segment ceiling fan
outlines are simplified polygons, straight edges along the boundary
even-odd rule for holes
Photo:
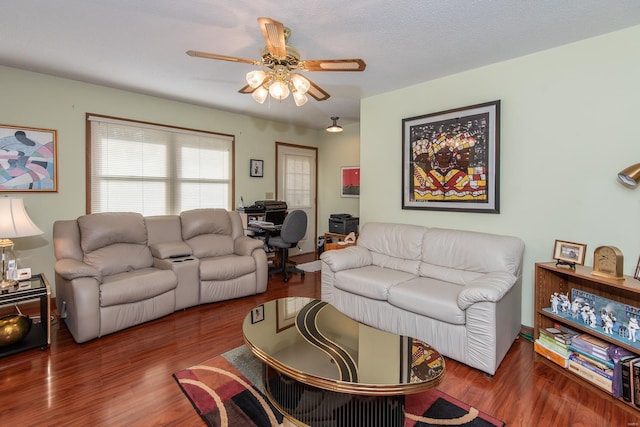
[[[291,91],[297,106],[303,105],[308,101],[307,94],[319,101],[323,101],[331,97],[328,93],[304,76],[296,71],[344,71],[357,72],[364,71],[366,64],[362,59],[301,60],[298,50],[286,44],[291,32],[289,28],[284,27],[282,23],[272,19],[262,17],[257,19],[267,46],[263,47],[261,59],[257,60],[221,55],[198,51],[190,50],[186,52],[189,56],[251,64],[264,68],[247,73],[246,78],[248,84],[238,91],[244,94],[251,94],[257,102],[263,103],[269,94],[277,100],[286,99]]]

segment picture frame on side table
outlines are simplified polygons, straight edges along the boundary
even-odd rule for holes
[[[560,240],[556,240],[554,245],[553,258],[557,261],[557,265],[584,265],[586,253],[586,244],[570,242]]]
[[[636,280],[640,280],[640,257],[639,257],[637,265],[635,270],[634,277]]]
[[[0,192],[57,192],[57,130],[26,127],[0,124]]]
[[[402,209],[417,209],[485,213],[499,213],[499,180],[500,100],[408,118],[402,120]]]
[[[253,177],[263,177],[263,172],[264,160],[252,159],[250,161],[250,176]]]
[[[360,167],[341,167],[341,197],[351,197],[358,198],[360,194]]]

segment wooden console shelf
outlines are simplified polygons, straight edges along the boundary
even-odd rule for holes
[[[640,308],[640,282],[629,275],[620,280],[609,279],[593,275],[591,267],[576,265],[576,270],[563,266],[557,266],[553,263],[535,263],[535,300],[534,323],[534,338],[538,338],[540,329],[552,327],[556,322],[571,329],[584,332],[640,355],[640,349],[625,342],[603,333],[601,328],[592,328],[578,321],[572,321],[564,317],[556,315],[543,309],[550,307],[550,296],[556,292],[571,295],[572,289],[576,289],[621,303]],[[579,377],[536,354],[536,361],[543,361],[556,369],[589,386],[589,388],[613,400],[618,404],[636,413],[640,412],[640,408],[622,399],[615,399],[609,394]]]

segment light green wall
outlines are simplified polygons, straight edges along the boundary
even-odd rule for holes
[[[627,188],[617,182],[617,172],[629,165],[640,161],[640,138],[638,128],[640,108],[640,25],[629,29],[364,99],[361,105],[361,139],[360,156],[362,185],[360,203],[361,224],[372,221],[398,222],[438,227],[474,230],[519,236],[526,244],[523,277],[522,323],[533,326],[534,262],[551,261],[555,239],[587,244],[586,265],[593,265],[593,250],[600,245],[616,245],[625,255],[625,273],[632,275],[640,254],[640,191]],[[463,213],[401,210],[401,119],[501,99],[500,176],[500,214]]]
[[[329,229],[328,220],[331,213],[348,213],[357,217],[359,213],[359,198],[352,198],[340,197],[341,177],[341,168],[347,166],[359,166],[360,144],[360,134],[359,123],[348,125],[343,125],[343,133],[334,134],[323,132],[320,140],[319,159],[320,168],[318,198],[323,202],[319,203],[318,218],[318,235],[321,236]]]
[[[2,94],[0,123],[12,125],[58,130],[58,193],[1,193],[23,198],[28,211],[34,222],[46,233],[38,237],[16,239],[16,252],[21,266],[31,267],[33,272],[44,272],[53,286],[53,270],[54,258],[51,234],[54,220],[73,219],[85,213],[85,116],[87,112],[235,135],[236,205],[242,195],[246,204],[265,199],[267,192],[275,193],[275,141],[316,147],[320,141],[319,156],[324,157],[325,132],[246,116],[84,83],[0,66],[0,90]],[[251,158],[264,160],[264,178],[250,178],[249,173],[249,162]],[[320,196],[317,202],[327,211],[335,211],[328,205],[336,200],[323,187],[320,181],[321,194],[327,194],[330,200],[325,203]],[[320,163],[319,174],[329,178],[333,172],[326,173]],[[358,161],[356,153],[350,164]],[[354,145],[351,139],[344,144]],[[335,149],[340,140],[330,148]]]

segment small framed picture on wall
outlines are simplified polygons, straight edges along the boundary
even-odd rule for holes
[[[263,177],[263,164],[264,164],[263,160],[251,159],[250,162],[250,176],[253,177]]]

